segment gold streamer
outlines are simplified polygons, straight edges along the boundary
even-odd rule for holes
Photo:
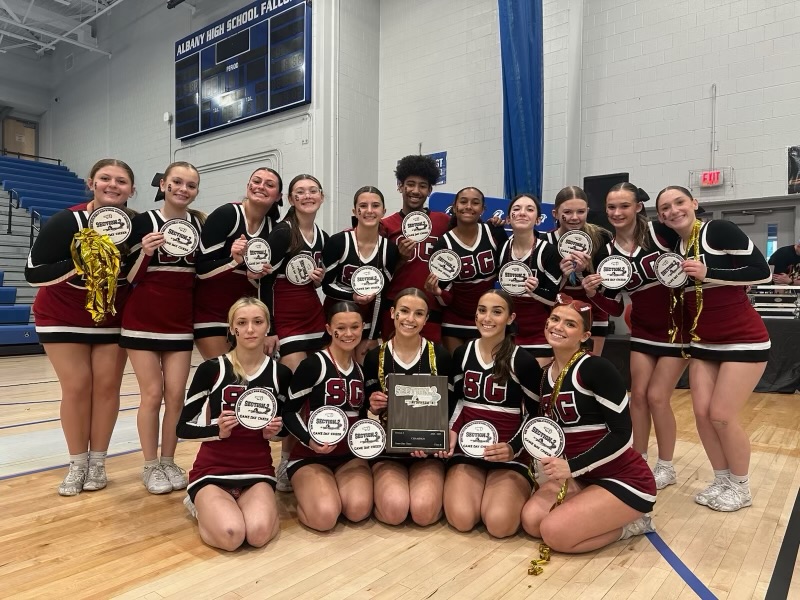
[[[702,227],[702,221],[696,219],[693,224],[689,239],[686,245],[686,250],[684,254],[684,260],[689,259],[691,252],[691,258],[696,261],[700,261],[700,231]],[[696,300],[696,312],[690,330],[690,340],[695,342],[700,341],[700,337],[696,333],[696,329],[703,306],[702,280],[695,278],[694,284]],[[677,298],[674,289],[670,289],[670,304],[669,313],[671,326],[668,331],[669,335],[669,342],[674,343],[679,329],[675,320],[675,311],[677,304]],[[680,293],[681,315],[681,329],[683,326],[683,309],[685,298],[685,287],[682,287]],[[681,354],[684,359],[689,359],[691,356],[682,347]]]
[[[554,400],[558,398],[564,380],[571,367],[586,353],[585,350],[577,350],[573,355],[559,373],[554,384],[549,403],[545,406],[541,405],[541,413],[548,418],[552,418],[552,407]],[[539,551],[540,559],[531,560],[531,566],[528,570],[528,575],[540,575],[543,571],[543,565],[550,561],[551,549],[545,542],[541,542],[539,546]],[[560,488],[555,501],[549,510],[551,511],[563,503],[567,493],[569,478],[565,479]],[[539,488],[532,470],[533,461],[531,461],[531,466],[529,466],[529,474],[533,477],[535,491]],[[542,386],[547,373],[546,369],[542,376]],[[543,389],[540,389],[540,400],[543,396]]]
[[[84,276],[87,290],[87,295],[85,307],[96,324],[101,323],[107,316],[117,314],[114,304],[117,286],[117,281],[120,271],[120,252],[107,235],[103,235],[91,228],[84,228],[75,234],[71,252],[72,258],[78,274]]]

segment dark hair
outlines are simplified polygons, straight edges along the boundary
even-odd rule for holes
[[[587,195],[583,189],[577,186],[568,186],[561,189],[556,196],[554,202],[554,210],[557,210],[565,201],[576,199],[583,200],[587,205],[587,211],[589,207],[589,200]],[[583,230],[589,235],[592,242],[592,255],[595,255],[603,244],[603,237],[606,233],[609,238],[613,236],[605,229],[587,221],[584,223]]]
[[[650,245],[648,233],[648,226],[649,222],[642,209],[636,212],[636,223],[634,231],[634,243],[638,246],[645,250],[649,249]],[[609,195],[614,192],[625,192],[631,194],[637,204],[646,202],[650,199],[649,195],[642,189],[628,182],[621,182],[611,187],[606,197],[606,203]]]
[[[260,171],[266,171],[274,175],[278,181],[278,190],[282,195],[283,187],[283,182],[279,173],[270,167],[259,167],[251,173],[248,179],[248,183],[256,173]],[[280,217],[279,210],[283,203],[282,198],[279,198],[270,208],[266,215],[266,218],[274,222],[278,221]]]
[[[459,190],[455,195],[453,201],[451,205],[451,213],[450,218],[449,229],[453,229],[457,224],[457,220],[455,207],[460,195],[464,192],[468,190],[473,190],[477,191],[480,196],[482,204],[485,208],[485,197],[483,193],[479,188],[472,186],[468,186]]]
[[[290,224],[290,238],[289,253],[295,252],[303,247],[304,242],[300,229],[295,209],[293,205],[287,210],[284,220]],[[302,180],[310,180],[316,183],[320,190],[320,193],[324,193],[322,186],[317,178],[309,174],[299,174],[292,179],[288,187],[288,194],[290,197],[295,185]]]
[[[523,193],[519,193],[512,199],[508,206],[507,210],[507,214],[510,218],[511,209],[518,200],[522,198],[527,198],[531,199],[534,203],[536,207],[537,213],[537,217],[541,217],[541,203],[539,199],[533,194]],[[540,223],[536,222],[538,223],[534,223],[534,229]]]
[[[418,288],[414,287],[408,287],[401,290],[396,296],[393,302],[392,306],[396,309],[398,303],[402,298],[408,296],[412,296],[424,300],[429,313],[428,301],[428,297],[424,291]]]
[[[199,185],[200,176],[199,172],[195,166],[188,162],[182,161],[177,161],[168,165],[164,171],[161,180],[164,182],[171,171],[176,168],[184,168],[192,170],[198,175],[198,189]],[[187,208],[187,213],[196,217],[201,225],[205,224],[207,216],[204,212],[195,209]]]
[[[512,369],[512,359],[516,348],[515,335],[516,328],[509,325],[506,329],[505,337],[499,345],[494,353],[494,366],[492,374],[494,381],[499,385],[505,385],[511,377]],[[509,315],[514,313],[514,303],[512,297],[508,293],[501,289],[491,289],[482,294],[481,298],[491,294],[498,296],[506,303],[508,309]]]
[[[581,318],[585,331],[591,332],[593,317],[593,310],[591,304],[581,300],[577,300],[566,294],[562,293],[558,293],[554,304],[551,310],[551,314],[554,309],[560,306],[566,306],[571,308],[577,312]]]
[[[418,176],[424,178],[432,188],[440,178],[440,170],[435,160],[428,156],[420,155],[408,155],[399,160],[395,172],[395,176],[398,182],[403,183],[409,176]]]
[[[377,187],[371,186],[363,186],[355,192],[353,200],[353,205],[355,209],[359,198],[361,194],[368,193],[372,193],[378,195],[385,209],[385,201],[384,197],[382,193]],[[358,225],[358,220],[355,215],[351,217],[351,222],[353,229]],[[381,227],[379,224],[379,228]]]
[[[334,316],[341,313],[357,313],[360,317],[362,314],[357,304],[352,301],[338,301],[326,308],[326,323],[330,325]]]
[[[132,187],[135,183],[135,179],[134,174],[130,166],[123,161],[111,158],[106,158],[97,161],[91,168],[89,174],[89,179],[93,179],[98,171],[102,168],[108,166],[114,166],[119,167],[126,171],[131,181]]]
[[[687,188],[681,186],[675,185],[671,185],[662,189],[658,194],[656,198],[656,211],[658,211],[658,202],[663,193],[667,191],[674,190],[678,191],[686,196],[691,200],[695,200],[692,194]]]

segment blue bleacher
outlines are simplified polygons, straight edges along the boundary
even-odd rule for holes
[[[37,169],[69,172],[69,170],[66,166],[53,163],[32,161],[32,160],[18,158],[10,156],[0,156],[0,165],[5,165],[13,167],[19,167],[31,169]]]
[[[57,189],[52,185],[48,185],[39,183],[35,184],[12,179],[3,179],[2,184],[5,190],[13,189],[17,192],[15,197],[30,192],[28,195],[41,196],[46,196]],[[63,186],[61,189],[66,190],[71,194],[74,193],[86,198],[91,198],[91,191],[85,186],[81,185],[80,189],[76,186]]]
[[[62,209],[67,208],[86,202],[86,199],[76,198],[66,199],[56,198],[58,199],[40,198],[22,196],[20,200],[20,207],[26,209],[33,206],[40,206],[44,208],[53,208]]]
[[[51,182],[76,183],[84,184],[82,179],[77,178],[77,176],[68,172],[54,173],[42,171],[33,171],[28,169],[12,168],[7,168],[0,165],[0,178],[5,179],[21,179],[23,178],[30,179],[33,184],[45,180]]]

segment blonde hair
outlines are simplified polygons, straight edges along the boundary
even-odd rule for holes
[[[242,297],[233,304],[229,310],[228,317],[229,330],[233,330],[236,311],[249,306],[254,306],[262,310],[266,319],[268,331],[270,327],[270,315],[268,307],[260,300],[254,297]],[[246,380],[247,375],[238,358],[235,346],[227,355],[236,377],[237,381],[242,382]]]

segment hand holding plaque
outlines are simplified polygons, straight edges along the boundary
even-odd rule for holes
[[[450,442],[448,416],[448,382],[446,376],[389,374],[387,381],[388,402],[387,433],[388,440],[387,449],[388,453],[407,453],[418,451],[430,453],[450,450]]]

